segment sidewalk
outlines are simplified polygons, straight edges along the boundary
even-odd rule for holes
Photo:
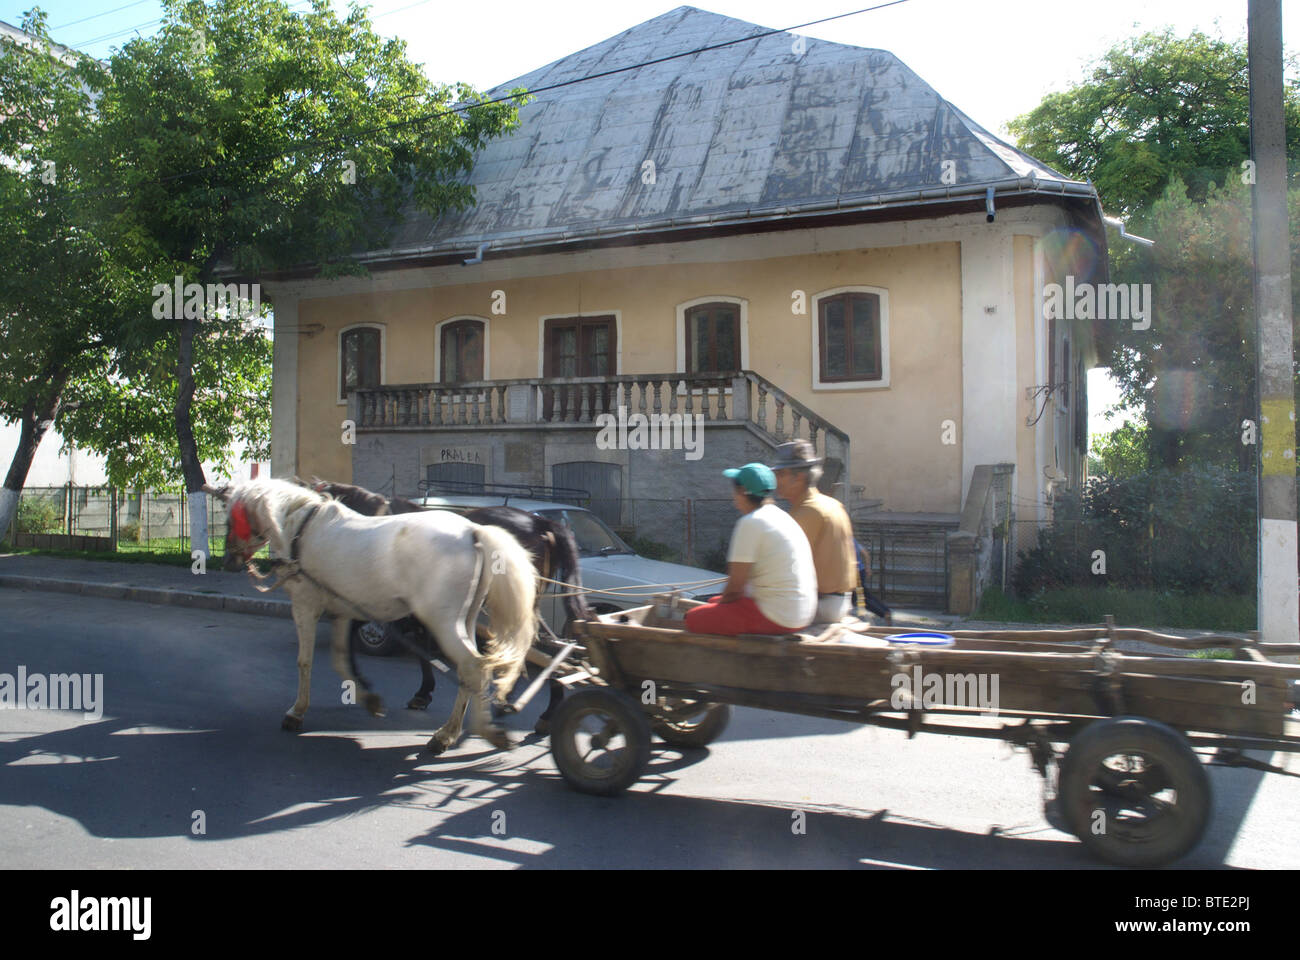
[[[259,615],[291,617],[289,598],[282,589],[265,595],[257,591],[246,573],[230,573],[210,567],[204,575],[193,574],[188,566],[130,563],[0,553],[0,587],[41,590]],[[1051,629],[1072,626],[1097,626],[1093,624],[1038,624],[986,622],[930,611],[896,609],[893,624],[900,632],[910,629],[998,630],[1005,629]],[[1137,654],[1172,652],[1167,648],[1136,641],[1122,641],[1116,645],[1122,652]],[[1180,636],[1195,636],[1206,631],[1179,629],[1167,629],[1159,631]],[[1223,631],[1224,635],[1246,636]]]
[[[288,596],[281,590],[266,595],[257,591],[246,573],[230,573],[209,567],[205,574],[197,575],[187,566],[88,560],[31,555],[0,554],[0,588],[30,589],[173,605],[248,614],[291,617]]]

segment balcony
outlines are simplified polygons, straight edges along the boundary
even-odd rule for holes
[[[695,373],[632,374],[587,378],[539,378],[470,382],[453,385],[437,383],[395,384],[356,390],[349,396],[348,415],[360,434],[420,432],[447,434],[527,429],[544,430],[597,429],[600,414],[642,414],[648,417],[700,416],[704,424],[716,427],[732,426],[749,431],[772,447],[791,438],[806,438],[840,475],[830,479],[848,492],[849,436],[751,370],[734,373]]]

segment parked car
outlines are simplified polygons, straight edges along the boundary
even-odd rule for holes
[[[593,613],[608,613],[643,605],[663,584],[689,584],[680,590],[683,597],[705,600],[721,591],[722,583],[704,586],[701,581],[720,578],[723,574],[691,566],[649,559],[636,554],[603,520],[585,508],[566,504],[498,495],[446,495],[420,498],[414,501],[429,509],[445,509],[463,513],[480,507],[509,505],[567,525],[574,535],[580,554],[579,564],[584,588],[595,591],[587,594],[587,602]],[[399,652],[404,648],[391,625],[368,623],[357,626],[361,647],[369,654],[384,656]],[[541,597],[540,610],[548,625],[560,636],[570,636],[569,625],[558,585],[549,585]],[[633,588],[623,592],[604,592],[612,588]]]

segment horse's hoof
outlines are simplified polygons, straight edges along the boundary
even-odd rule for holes
[[[375,717],[383,717],[385,714],[383,703],[381,696],[373,692],[369,692],[365,694],[363,702],[366,708],[371,715]]]
[[[303,725],[303,720],[290,714],[286,714],[282,719],[281,730],[292,732],[301,732]]]
[[[550,726],[550,720],[543,718],[539,718],[534,727],[534,732],[540,735],[545,735],[549,734]]]
[[[505,730],[498,728],[491,728],[482,735],[486,740],[498,749],[507,750],[513,749],[515,745],[509,738]]]
[[[426,744],[426,751],[435,756],[439,755],[446,751],[448,745],[444,743],[435,736]]]
[[[414,696],[408,702],[405,708],[413,710],[423,710],[427,709],[431,702],[431,698],[426,697]]]

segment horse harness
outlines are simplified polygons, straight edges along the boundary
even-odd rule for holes
[[[362,619],[376,623],[385,623],[385,620],[366,611],[361,605],[326,586],[303,569],[300,555],[300,541],[304,531],[322,504],[316,503],[311,505],[290,542],[290,556],[288,560],[274,559],[270,560],[278,581],[268,589],[254,584],[260,592],[271,592],[298,576],[304,578],[322,592],[362,615]],[[401,645],[420,659],[433,665],[446,674],[450,669],[439,658],[431,658],[398,631],[397,638]],[[293,568],[287,572],[280,568]]]

